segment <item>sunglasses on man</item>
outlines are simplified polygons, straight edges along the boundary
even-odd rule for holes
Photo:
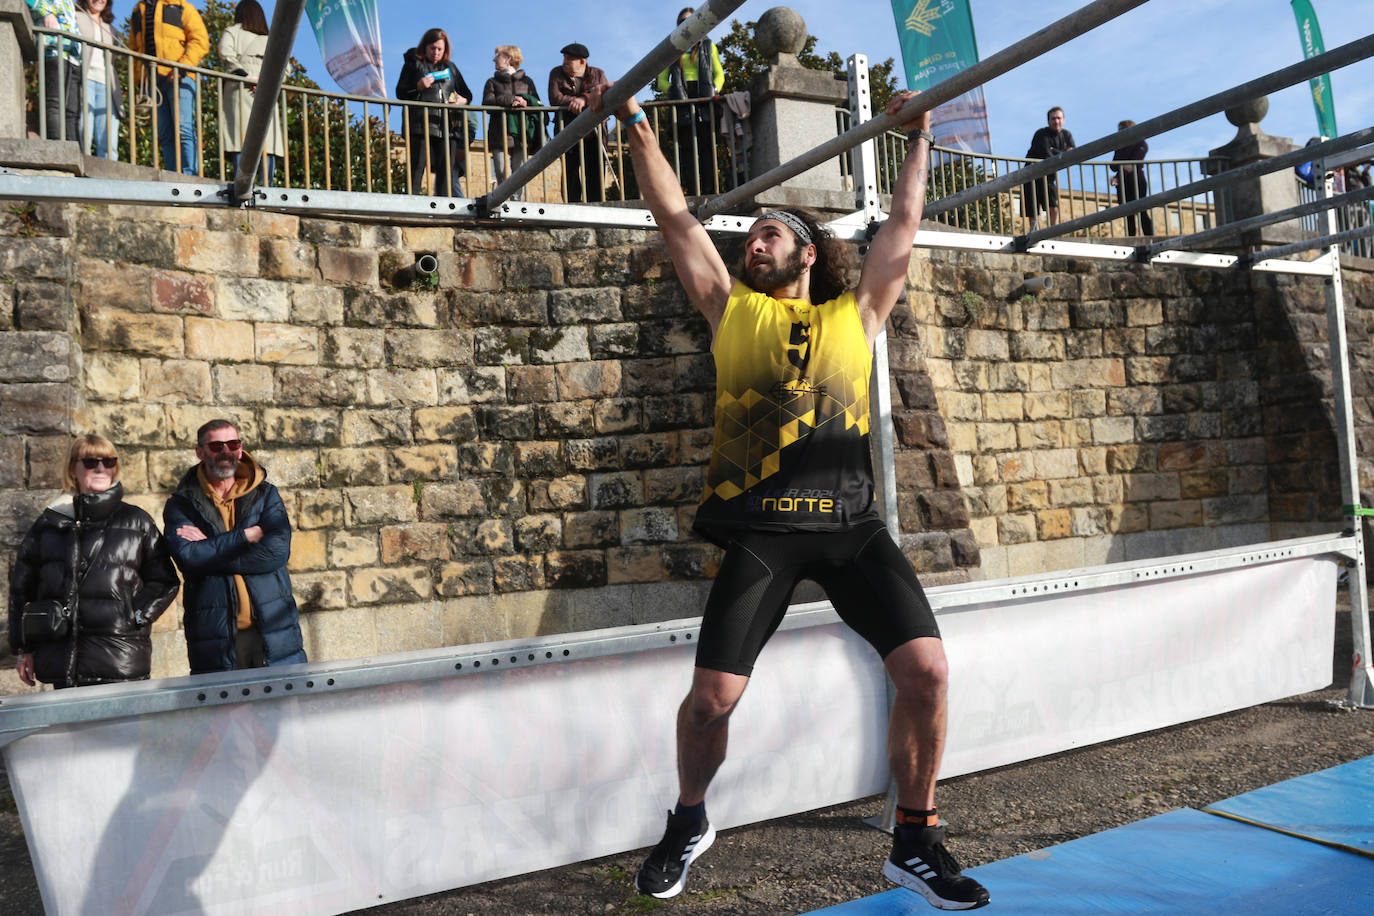
[[[102,466],[106,469],[114,469],[117,465],[118,461],[118,457],[83,457],[78,460],[86,470],[93,470]]]
[[[240,439],[230,439],[232,440],[214,441],[208,441],[204,443],[204,447],[212,454],[219,454],[226,451],[236,453],[240,451],[242,444]]]

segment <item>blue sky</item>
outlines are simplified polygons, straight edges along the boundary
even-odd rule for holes
[[[1300,60],[1302,51],[1288,0],[1151,0],[1146,4],[985,86],[994,153],[1020,156],[1051,104],[1065,107],[1068,127],[1080,143],[1111,133],[1120,119],[1144,120]],[[455,61],[476,92],[490,72],[492,51],[497,44],[521,45],[528,70],[542,82],[549,68],[561,62],[560,47],[577,40],[591,48],[591,61],[615,80],[665,37],[684,2],[650,3],[639,0],[603,0],[581,5],[552,0],[440,3],[431,0],[378,0],[388,86],[394,85],[404,52],[431,26],[443,27],[453,39]],[[790,5],[803,15],[820,51],[837,50],[843,57],[860,50],[877,62],[900,54],[889,0],[797,0]],[[1085,4],[1087,0],[971,0],[980,53],[985,58]],[[1374,63],[1365,61],[1332,74],[1335,109],[1342,133],[1374,124]],[[1198,157],[1232,139],[1236,130],[1218,114],[1151,140],[1151,158]],[[1369,0],[1313,0],[1328,49],[1374,31],[1374,4]],[[1274,94],[1262,126],[1268,133],[1304,141],[1317,131],[1310,95],[1305,85]],[[321,86],[336,88],[324,67],[309,23],[303,17],[294,52]],[[752,22],[777,1],[743,3],[733,18]],[[595,21],[578,21],[578,12],[596,10]]]

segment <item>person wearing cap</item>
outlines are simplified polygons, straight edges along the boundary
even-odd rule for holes
[[[556,128],[560,132],[578,116],[610,84],[602,70],[588,65],[589,51],[584,44],[573,42],[562,48],[563,63],[550,72],[548,86],[549,104],[560,109],[556,117]],[[601,138],[599,128],[570,148],[563,158],[568,202],[598,203],[604,201]]]
[[[683,890],[689,866],[716,837],[705,810],[706,791],[725,757],[730,715],[743,696],[759,652],[781,622],[796,583],[808,577],[822,584],[840,617],[878,651],[896,688],[886,746],[899,801],[893,847],[882,873],[941,908],[970,909],[988,903],[987,890],[965,875],[945,847],[933,793],[945,741],[947,665],[936,621],[913,570],[878,514],[869,447],[869,386],[874,342],[903,291],[929,176],[929,112],[906,125],[911,146],[892,192],[892,210],[870,243],[856,287],[849,288],[853,254],[806,210],[790,208],[765,212],[750,227],[738,276],[733,275],[694,214],[638,103],[632,98],[616,115],[626,126],[634,172],[685,292],[710,326],[717,379],[714,445],[694,530],[726,550],[703,613],[691,688],[676,717],[679,793],[663,836],[635,876],[637,890],[662,899]],[[886,110],[895,115],[915,94],[899,93]]]

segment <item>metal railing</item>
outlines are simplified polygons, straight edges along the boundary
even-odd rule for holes
[[[1098,212],[1154,192],[1184,186],[1218,170],[1217,159],[1126,160],[1073,164],[1059,173],[1052,184],[1045,178],[940,214],[934,218],[957,228],[1002,235],[1020,235],[1047,223],[1047,206],[1057,200],[1059,222]],[[1207,193],[1075,233],[1074,237],[1182,236],[1218,225],[1218,202]],[[935,200],[1010,173],[1040,160],[972,153],[936,145],[933,151],[927,200]],[[890,131],[878,137],[876,153],[880,193],[889,194],[909,147],[905,135]],[[850,112],[836,108],[837,130],[849,130]],[[1128,165],[1145,180],[1122,178],[1118,170]],[[842,176],[851,181],[851,164],[847,154],[841,162]],[[1039,204],[1039,221],[1033,223],[1032,204]]]
[[[1335,233],[1374,226],[1374,202],[1364,201],[1333,207]],[[1374,238],[1365,237],[1348,240],[1339,246],[1342,253],[1364,258],[1374,258]],[[1324,214],[1313,214],[1300,218],[1300,224],[1303,234],[1312,238],[1322,237],[1328,234]],[[1300,178],[1295,178],[1300,203],[1308,203],[1322,198],[1322,190],[1311,186]]]
[[[517,110],[537,123],[535,137],[522,132],[499,148],[488,127],[517,111],[500,107],[403,101],[351,95],[289,84],[282,87],[274,114],[280,143],[265,143],[259,181],[281,187],[389,193],[442,193],[475,198],[487,193],[556,131],[560,109],[543,106]],[[228,136],[225,112],[256,80],[201,67],[178,65],[116,45],[105,44],[65,32],[36,28],[41,49],[66,41],[68,46],[98,48],[114,58],[114,72],[127,103],[125,119],[105,118],[105,142],[109,159],[222,181],[232,180],[234,152],[242,138]],[[721,102],[708,99],[644,103],[668,158],[688,194],[707,195],[732,188],[749,178],[747,136]],[[638,198],[620,125],[608,125],[555,161],[521,191],[526,200],[596,202]],[[30,132],[33,136],[79,141],[83,152],[92,153],[91,113],[86,104],[85,67],[75,83],[65,78],[61,66],[29,65]],[[50,125],[47,98],[51,92],[54,111],[64,112],[73,92],[77,97],[80,138],[72,135],[66,117]],[[569,194],[569,171],[586,179]],[[162,80],[149,78],[157,67],[171,71]],[[492,160],[494,152],[505,156],[504,169]],[[188,130],[177,129],[185,116]]]

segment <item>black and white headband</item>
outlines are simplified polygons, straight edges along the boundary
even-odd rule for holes
[[[795,233],[803,245],[814,244],[811,232],[803,221],[793,213],[781,210],[771,210],[758,217],[757,220],[774,220],[782,223]]]

